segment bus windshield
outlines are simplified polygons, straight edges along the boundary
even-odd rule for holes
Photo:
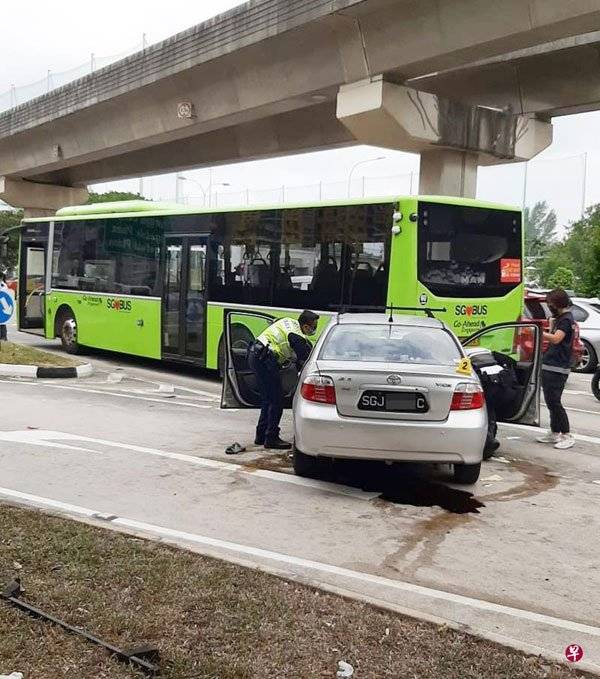
[[[520,284],[522,279],[521,244],[521,214],[515,211],[436,203],[420,202],[418,228],[418,279],[434,294],[447,297],[502,297]]]

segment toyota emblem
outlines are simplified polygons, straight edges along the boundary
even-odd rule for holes
[[[401,384],[402,380],[401,376],[396,374],[392,374],[387,377],[387,383],[391,385],[397,385]]]

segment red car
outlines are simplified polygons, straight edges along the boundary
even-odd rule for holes
[[[551,312],[548,307],[545,295],[528,291],[525,293],[524,306],[524,311],[520,321],[539,325],[542,331],[548,331],[550,327]],[[519,343],[522,360],[528,360],[532,353],[533,349],[533,339],[530,332],[526,330],[521,332]],[[573,351],[579,363],[583,355],[584,349],[584,345],[580,338],[578,323],[575,323],[575,337],[573,343]],[[543,339],[542,348],[545,353],[548,347],[548,341]]]

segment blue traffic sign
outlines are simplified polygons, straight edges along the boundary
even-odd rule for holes
[[[11,318],[13,314],[15,305],[12,297],[10,293],[4,290],[0,290],[0,324],[4,324],[8,322]]]

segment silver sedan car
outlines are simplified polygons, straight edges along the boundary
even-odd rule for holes
[[[482,387],[476,374],[460,366],[466,355],[455,336],[438,320],[413,316],[396,317],[391,324],[385,316],[377,314],[345,314],[332,321],[320,338],[300,376],[300,386],[294,400],[295,470],[301,474],[309,472],[316,456],[394,461],[409,461],[435,463],[453,463],[457,482],[475,483],[479,474],[487,428],[487,418]]]
[[[488,422],[488,411],[480,374],[473,368],[483,356],[508,366],[516,382],[512,402],[494,413],[497,420],[539,425],[540,409],[541,338],[539,325],[524,323],[507,323],[483,328],[461,344],[448,327],[435,318],[361,313],[335,314],[324,329],[299,377],[293,362],[281,368],[281,379],[285,407],[293,407],[295,444],[294,467],[297,474],[307,477],[315,473],[319,458],[358,459],[454,464],[455,481],[474,484],[479,476]],[[248,348],[256,337],[277,318],[265,311],[231,309],[225,312],[225,366],[221,407],[226,408],[260,408],[262,398],[256,377],[248,362]]]
[[[579,325],[581,339],[584,345],[584,350],[581,363],[575,372],[592,373],[597,369],[600,356],[600,300],[597,298],[584,298],[574,297],[572,299],[573,305],[571,309],[575,320]]]

